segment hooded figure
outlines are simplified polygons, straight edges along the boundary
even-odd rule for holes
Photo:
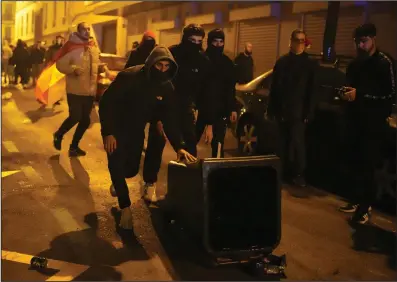
[[[138,173],[144,141],[144,130],[147,122],[162,120],[164,129],[172,146],[180,158],[185,158],[189,161],[195,161],[193,157],[183,149],[185,145],[181,135],[179,127],[174,90],[171,81],[177,72],[177,65],[169,50],[161,46],[157,46],[148,57],[144,65],[138,65],[127,69],[119,73],[115,80],[104,93],[99,105],[99,111],[101,126],[101,133],[103,137],[105,149],[108,154],[108,166],[112,181],[111,194],[118,197],[119,206],[122,211],[121,227],[128,229],[132,228],[129,192],[125,179],[133,177]]]
[[[156,45],[155,35],[154,32],[150,31],[146,31],[143,35],[141,42],[138,47],[134,50],[132,50],[128,58],[125,68],[128,68],[132,66],[144,64],[146,62],[145,61]]]
[[[212,130],[213,136],[211,145],[212,149],[212,157],[217,157],[219,152],[221,158],[224,155],[223,146],[228,120],[235,122],[237,118],[235,95],[235,84],[234,65],[231,59],[223,53],[224,49],[225,36],[222,29],[214,29],[208,33],[206,54],[210,61],[208,88],[205,94],[205,99],[209,101],[210,107],[198,107],[198,119],[196,125],[197,142],[199,141],[202,134],[207,123],[213,122]],[[218,144],[222,144],[218,153]]]
[[[190,24],[183,29],[183,34],[181,43],[173,46],[169,49],[178,64],[178,72],[173,81],[175,88],[178,119],[180,123],[182,134],[187,148],[189,152],[196,156],[197,154],[196,146],[197,142],[195,127],[195,111],[198,104],[206,104],[200,98],[205,91],[209,65],[209,60],[201,50],[203,39],[205,35],[204,29],[200,26],[195,24]],[[157,124],[151,123],[149,130],[148,145],[146,151],[143,174],[143,179],[145,183],[145,199],[149,201],[154,202],[158,200],[155,193],[156,189],[157,176],[160,169],[162,156],[166,141],[163,135],[159,132]],[[206,133],[212,134],[212,130],[209,126]]]

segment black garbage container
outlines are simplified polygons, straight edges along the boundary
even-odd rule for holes
[[[242,157],[218,159],[211,158],[202,160],[192,165],[182,165],[170,161],[168,168],[168,192],[166,198],[168,208],[196,238],[198,238],[207,253],[215,258],[245,259],[260,254],[269,254],[278,246],[281,236],[281,192],[280,171],[281,165],[278,156],[265,156]]]

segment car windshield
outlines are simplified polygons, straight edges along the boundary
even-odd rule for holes
[[[101,54],[100,59],[101,63],[106,63],[109,69],[110,70],[117,71],[121,71],[124,69],[126,62],[126,58],[113,55],[114,56],[112,56],[105,54]]]

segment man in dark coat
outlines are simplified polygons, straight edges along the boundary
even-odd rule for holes
[[[189,161],[196,161],[193,156],[184,150],[185,144],[182,138],[177,120],[176,110],[177,104],[175,100],[174,90],[171,80],[177,72],[177,65],[168,49],[159,45],[152,52],[146,61],[145,65],[140,65],[129,68],[119,73],[115,80],[105,92],[100,102],[99,111],[101,126],[101,133],[103,137],[105,150],[108,154],[108,166],[112,181],[111,194],[117,196],[120,208],[122,212],[120,227],[127,229],[132,229],[132,216],[130,208],[131,203],[125,178],[133,177],[138,173],[145,134],[144,130],[147,122],[161,120],[164,124],[164,129],[179,159],[183,158]]]
[[[10,60],[10,64],[14,65],[15,67],[15,84],[18,84],[18,77],[21,77],[21,84],[25,87],[26,85],[29,81],[29,68],[31,67],[30,60],[30,54],[27,48],[26,49],[26,44],[21,40],[20,39],[17,41],[17,45]]]
[[[209,101],[205,100],[203,94],[208,81],[209,60],[201,50],[202,46],[202,42],[205,35],[204,29],[200,26],[195,24],[190,24],[184,28],[182,40],[180,44],[170,47],[170,50],[179,67],[178,72],[173,81],[177,98],[177,107],[178,119],[187,150],[195,156],[197,156],[197,150],[196,148],[197,140],[195,128],[195,111],[198,107],[203,108],[208,107]],[[158,200],[155,192],[156,188],[157,176],[160,169],[162,155],[165,145],[165,138],[159,131],[157,127],[157,123],[151,123],[149,130],[149,135],[145,158],[143,176],[145,184],[145,199],[154,202]],[[206,138],[207,142],[211,142],[212,138],[212,124],[206,125]]]
[[[316,68],[316,63],[310,59],[305,51],[306,34],[301,29],[297,29],[292,32],[290,40],[290,52],[278,59],[273,69],[273,77],[269,99],[267,115],[271,118],[275,118],[278,123],[280,134],[281,146],[279,149],[279,154],[282,160],[284,177],[291,178],[296,185],[304,187],[306,184],[304,175],[306,166],[305,133],[306,124],[311,116],[312,104],[312,99],[314,84],[314,76]]]
[[[212,157],[224,157],[224,142],[228,121],[236,122],[237,118],[235,95],[235,82],[234,65],[231,59],[223,53],[225,41],[225,36],[222,29],[215,29],[209,32],[207,40],[207,48],[206,53],[211,63],[208,77],[209,79],[207,91],[205,92],[206,98],[210,102],[208,106],[198,108],[198,117],[196,127],[197,140],[199,141],[207,124],[213,124],[212,128],[213,138],[211,143],[212,151]]]
[[[32,67],[32,74],[33,84],[35,87],[38,78],[42,70],[45,54],[46,50],[42,47],[42,43],[39,40],[36,44],[31,47],[30,56]]]
[[[349,86],[342,98],[348,102],[347,113],[351,143],[350,153],[352,154],[354,178],[355,202],[339,208],[343,212],[354,213],[352,221],[362,224],[366,223],[370,216],[371,206],[376,199],[375,169],[382,163],[382,149],[388,133],[387,119],[392,113],[392,106],[396,98],[396,77],[395,66],[391,57],[378,49],[376,43],[376,28],[373,24],[367,23],[357,28],[354,32],[354,38],[357,50],[357,56],[348,66],[346,75]]]
[[[244,52],[242,52],[236,57],[234,62],[236,66],[237,76],[237,82],[240,84],[245,84],[253,80],[254,62],[253,63],[252,52],[252,44],[248,42],[245,45],[245,47]]]
[[[55,54],[62,48],[64,39],[62,36],[56,36],[56,40],[54,44],[49,47],[45,54],[45,66],[48,66],[49,63],[52,62],[55,57]]]
[[[151,31],[146,31],[143,35],[142,40],[138,47],[134,50],[132,50],[128,58],[125,68],[129,68],[129,67],[137,65],[144,64],[146,59],[152,51],[156,45],[155,36],[155,34]]]

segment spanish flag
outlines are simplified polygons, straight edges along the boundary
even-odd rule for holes
[[[39,77],[36,84],[35,92],[36,100],[40,103],[46,105],[52,105],[61,99],[66,90],[65,79],[65,75],[59,72],[56,67],[56,62],[65,55],[70,52],[76,49],[94,45],[93,41],[86,43],[74,43],[69,40],[65,44],[55,55],[54,58],[42,72]]]

